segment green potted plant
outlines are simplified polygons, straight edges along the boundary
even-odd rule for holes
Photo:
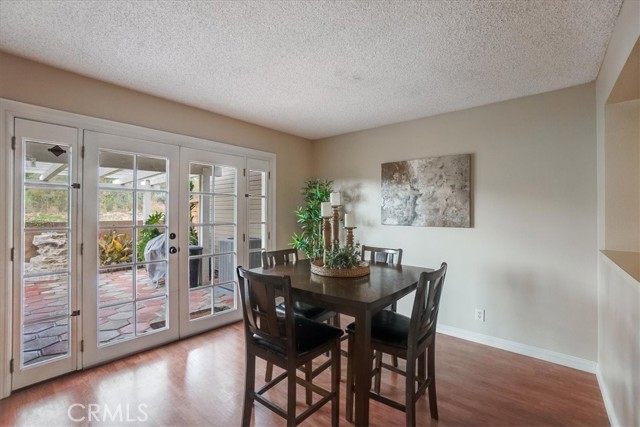
[[[310,259],[316,259],[322,256],[323,250],[323,240],[321,232],[321,225],[322,221],[321,212],[321,203],[329,201],[331,192],[333,191],[333,181],[320,179],[307,179],[301,192],[307,205],[299,207],[295,210],[295,214],[302,230],[299,234],[294,232],[290,245],[301,251]]]

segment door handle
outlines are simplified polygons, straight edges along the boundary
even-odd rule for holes
[[[169,249],[169,253],[172,254],[174,254],[178,252],[178,249],[176,247],[172,246]]]
[[[176,238],[176,233],[173,233],[173,232],[169,234],[169,239],[173,240],[174,239]]]

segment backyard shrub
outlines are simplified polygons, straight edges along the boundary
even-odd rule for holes
[[[99,256],[100,266],[104,266],[124,263],[128,263],[132,261],[132,255],[133,243],[131,237],[125,233],[119,233],[115,229],[110,232],[100,234],[98,242],[99,246]]]

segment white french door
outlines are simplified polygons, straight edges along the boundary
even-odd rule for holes
[[[13,236],[14,245],[13,302],[13,321],[12,390],[77,369],[78,327],[78,241],[78,209],[80,193],[77,183],[81,180],[79,173],[78,129],[15,118],[15,136],[14,169],[14,213]]]
[[[178,320],[178,277],[179,193],[179,148],[175,146],[89,131],[85,131],[84,181],[85,191],[83,211],[84,223],[83,227],[84,243],[83,306],[84,344],[83,365],[90,366],[177,339],[179,335]]]
[[[180,246],[187,249],[180,258],[181,283],[180,304],[180,336],[186,336],[242,319],[241,312],[238,308],[237,279],[235,269],[242,257],[243,239],[244,210],[239,202],[244,195],[241,190],[245,188],[244,158],[182,147],[180,151],[181,167],[181,233]]]
[[[12,280],[11,381],[12,391],[72,371],[88,367],[242,319],[237,287],[236,266],[253,267],[261,265],[260,251],[269,248],[271,199],[270,168],[274,160],[263,160],[241,155],[242,149],[176,135],[141,129],[135,133],[149,139],[117,136],[118,125],[96,126],[115,130],[112,134],[84,129],[80,124],[64,126],[12,116],[15,141],[13,168]]]

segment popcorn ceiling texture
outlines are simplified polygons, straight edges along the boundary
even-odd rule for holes
[[[316,139],[568,87],[595,80],[623,0],[431,1],[17,1],[0,0],[0,49],[11,53],[91,77],[303,137]]]

